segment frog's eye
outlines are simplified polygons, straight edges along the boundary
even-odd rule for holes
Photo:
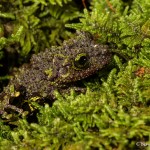
[[[74,61],[74,67],[77,69],[84,69],[88,67],[89,63],[89,59],[87,54],[85,53],[81,53],[77,55]]]

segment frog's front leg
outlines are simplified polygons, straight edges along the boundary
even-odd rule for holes
[[[18,95],[13,96],[10,94],[3,92],[0,94],[0,102],[1,100],[0,107],[1,112],[2,111],[8,108],[9,108],[16,111],[16,112],[20,112],[21,113],[22,112],[21,109],[20,110],[17,106],[13,105],[15,97],[17,100]],[[18,92],[17,94],[19,94]]]
[[[11,86],[7,86],[1,94],[0,92],[0,114],[3,116],[5,116],[9,114],[17,113],[21,114],[23,113],[23,109],[21,107],[23,103],[23,95],[24,91],[20,90],[21,89],[21,85],[20,88],[17,90],[12,84]]]
[[[69,96],[70,92],[71,91],[73,90],[75,93],[79,94],[82,93],[86,93],[86,87],[81,86],[74,84],[69,84],[71,85],[66,85],[63,87],[57,89],[57,91],[63,95],[64,94],[68,94]]]

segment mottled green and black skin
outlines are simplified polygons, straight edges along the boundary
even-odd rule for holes
[[[89,33],[78,33],[78,35],[72,39],[64,42],[62,46],[58,47],[53,47],[50,49],[46,49],[45,51],[33,56],[32,57],[29,64],[25,65],[20,68],[18,73],[13,77],[8,85],[0,95],[0,102],[1,100],[0,107],[1,113],[9,107],[13,109],[14,98],[16,102],[16,97],[21,97],[21,99],[29,99],[32,97],[37,96],[43,98],[49,99],[50,100],[54,99],[53,91],[57,89],[60,93],[63,91],[68,89],[70,84],[71,86],[77,81],[83,79],[95,73],[109,63],[111,58],[111,53],[107,45],[102,45],[97,43]],[[14,106],[15,111],[19,111],[16,106]]]

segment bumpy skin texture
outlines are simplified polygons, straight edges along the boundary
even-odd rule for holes
[[[101,45],[97,43],[89,33],[78,33],[78,35],[74,38],[64,42],[62,46],[58,47],[52,47],[51,49],[47,49],[43,52],[41,52],[37,55],[33,55],[30,61],[30,64],[22,66],[19,71],[0,95],[1,102],[0,107],[1,113],[5,108],[10,106],[13,99],[19,95],[21,95],[22,99],[28,99],[34,96],[37,96],[45,98],[53,99],[53,90],[58,89],[61,93],[61,89],[67,89],[69,84],[72,84],[79,80],[83,79],[93,74],[102,68],[108,63],[109,63],[111,58],[111,54],[107,45]],[[13,108],[16,110],[18,108]]]

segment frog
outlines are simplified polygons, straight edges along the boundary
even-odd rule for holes
[[[21,113],[24,111],[23,106],[21,101],[30,99],[33,97],[37,97],[41,99],[45,99],[49,101],[54,101],[55,97],[54,93],[57,89],[62,95],[64,91],[70,90],[70,88],[76,88],[75,83],[80,81],[94,74],[106,66],[111,60],[112,56],[111,49],[108,44],[102,44],[97,41],[91,33],[85,32],[77,31],[76,36],[63,42],[61,46],[53,46],[42,51],[37,54],[33,54],[28,64],[25,64],[19,68],[18,72],[10,79],[10,81],[0,94],[0,113],[3,114],[8,111],[12,110]]]

